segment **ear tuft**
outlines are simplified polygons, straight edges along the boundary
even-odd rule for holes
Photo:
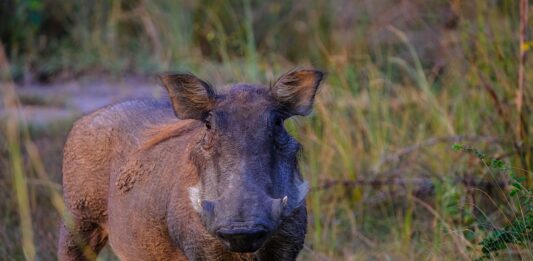
[[[191,119],[204,120],[214,105],[216,95],[212,87],[206,82],[189,73],[181,74],[176,74],[168,73],[159,75],[160,80],[168,92],[174,112],[179,119]]]
[[[315,96],[320,84],[324,77],[324,73],[318,70],[312,69],[300,69],[291,71],[281,76],[271,88],[271,92],[273,96],[278,102],[283,110],[292,115],[300,115],[304,116],[309,114],[311,111]]]

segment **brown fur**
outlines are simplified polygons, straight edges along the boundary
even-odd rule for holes
[[[276,160],[297,148],[296,141],[286,140],[283,146],[288,149],[283,153],[271,153],[276,147],[272,144],[270,124],[256,125],[267,119],[266,114],[274,105],[264,86],[238,85],[224,97],[226,103],[215,104],[214,93],[206,83],[190,76],[167,76],[164,80],[171,97],[170,101],[140,100],[130,101],[106,107],[84,117],[76,122],[70,133],[64,148],[63,171],[63,185],[65,204],[72,221],[61,225],[58,255],[59,260],[92,260],[105,244],[109,243],[120,260],[294,260],[302,248],[306,230],[306,214],[305,203],[296,202],[298,191],[292,182],[302,182],[297,168],[286,169],[288,175],[295,171],[294,179],[281,184],[290,184],[289,199],[290,209],[276,227],[269,238],[253,253],[230,252],[207,228],[201,214],[193,208],[188,189],[204,182],[206,175],[200,175],[203,168],[216,166],[233,174],[236,160],[246,160],[248,165],[267,158]],[[225,130],[225,136],[211,132],[204,121],[207,112],[211,106],[221,106],[225,114],[220,120],[220,131]],[[219,162],[202,160],[208,153],[199,149],[206,144],[206,137],[216,138],[227,145],[217,152]],[[300,83],[316,90],[314,81],[307,79],[308,72],[295,76],[303,78],[294,82],[283,80],[286,88],[301,88]],[[292,97],[293,106],[284,100],[285,106],[302,115],[312,103]],[[315,95],[303,90],[298,90],[293,94],[303,99],[311,99]],[[254,166],[253,171],[264,178],[270,169]],[[185,89],[168,79],[182,80],[194,90]],[[187,119],[176,120],[175,115],[185,115]],[[255,197],[255,191],[239,191]],[[241,202],[233,202],[240,206],[247,206]],[[261,186],[267,182],[249,185]],[[181,95],[194,96],[186,99]],[[223,121],[232,121],[225,125]]]

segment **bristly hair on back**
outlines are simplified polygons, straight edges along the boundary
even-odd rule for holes
[[[201,122],[194,120],[175,120],[174,122],[156,125],[149,127],[147,131],[144,133],[147,138],[140,148],[140,151],[146,150],[160,143],[169,139],[189,132],[201,125]]]

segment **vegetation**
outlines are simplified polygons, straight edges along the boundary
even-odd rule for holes
[[[488,157],[486,154],[474,148],[469,148],[459,144],[454,144],[452,148],[456,151],[462,151],[473,154],[491,171],[501,171],[505,175],[509,175],[511,188],[509,194],[510,198],[506,198],[507,202],[512,203],[512,207],[508,209],[509,212],[507,218],[510,222],[503,228],[499,229],[495,229],[491,232],[480,242],[483,254],[479,259],[480,260],[491,257],[491,254],[499,254],[496,252],[507,248],[508,244],[513,244],[520,245],[528,248],[533,240],[533,190],[527,185],[525,177],[517,177],[513,169],[505,164],[502,160]]]
[[[3,111],[19,108],[25,99],[17,99],[13,82],[22,85],[29,82],[55,82],[76,79],[93,74],[120,79],[132,74],[149,76],[165,70],[186,70],[217,83],[241,81],[270,83],[283,71],[299,65],[312,65],[328,71],[326,85],[317,97],[313,115],[305,120],[295,119],[286,125],[303,144],[302,169],[312,188],[308,198],[309,230],[301,260],[458,260],[478,259],[533,260],[532,244],[533,130],[533,78],[532,61],[521,57],[533,46],[527,24],[527,8],[531,22],[532,4],[518,5],[525,0],[449,0],[367,1],[329,0],[273,1],[245,0],[241,1],[101,0],[96,1],[10,0],[0,3],[0,36],[5,58],[0,49],[0,74]],[[0,256],[10,260],[29,259],[54,260],[59,217],[68,218],[61,204],[61,149],[72,120],[43,127],[25,124],[17,113],[5,118],[0,110],[2,132],[0,139]],[[114,259],[108,250],[101,259]],[[37,97],[31,103],[47,103]]]

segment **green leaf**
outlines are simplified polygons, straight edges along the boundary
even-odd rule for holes
[[[498,159],[493,159],[490,164],[491,166],[492,167],[498,169],[504,169],[505,167],[505,166],[504,162]]]
[[[457,143],[456,143],[452,145],[452,149],[455,151],[461,151],[464,147],[464,145]]]

